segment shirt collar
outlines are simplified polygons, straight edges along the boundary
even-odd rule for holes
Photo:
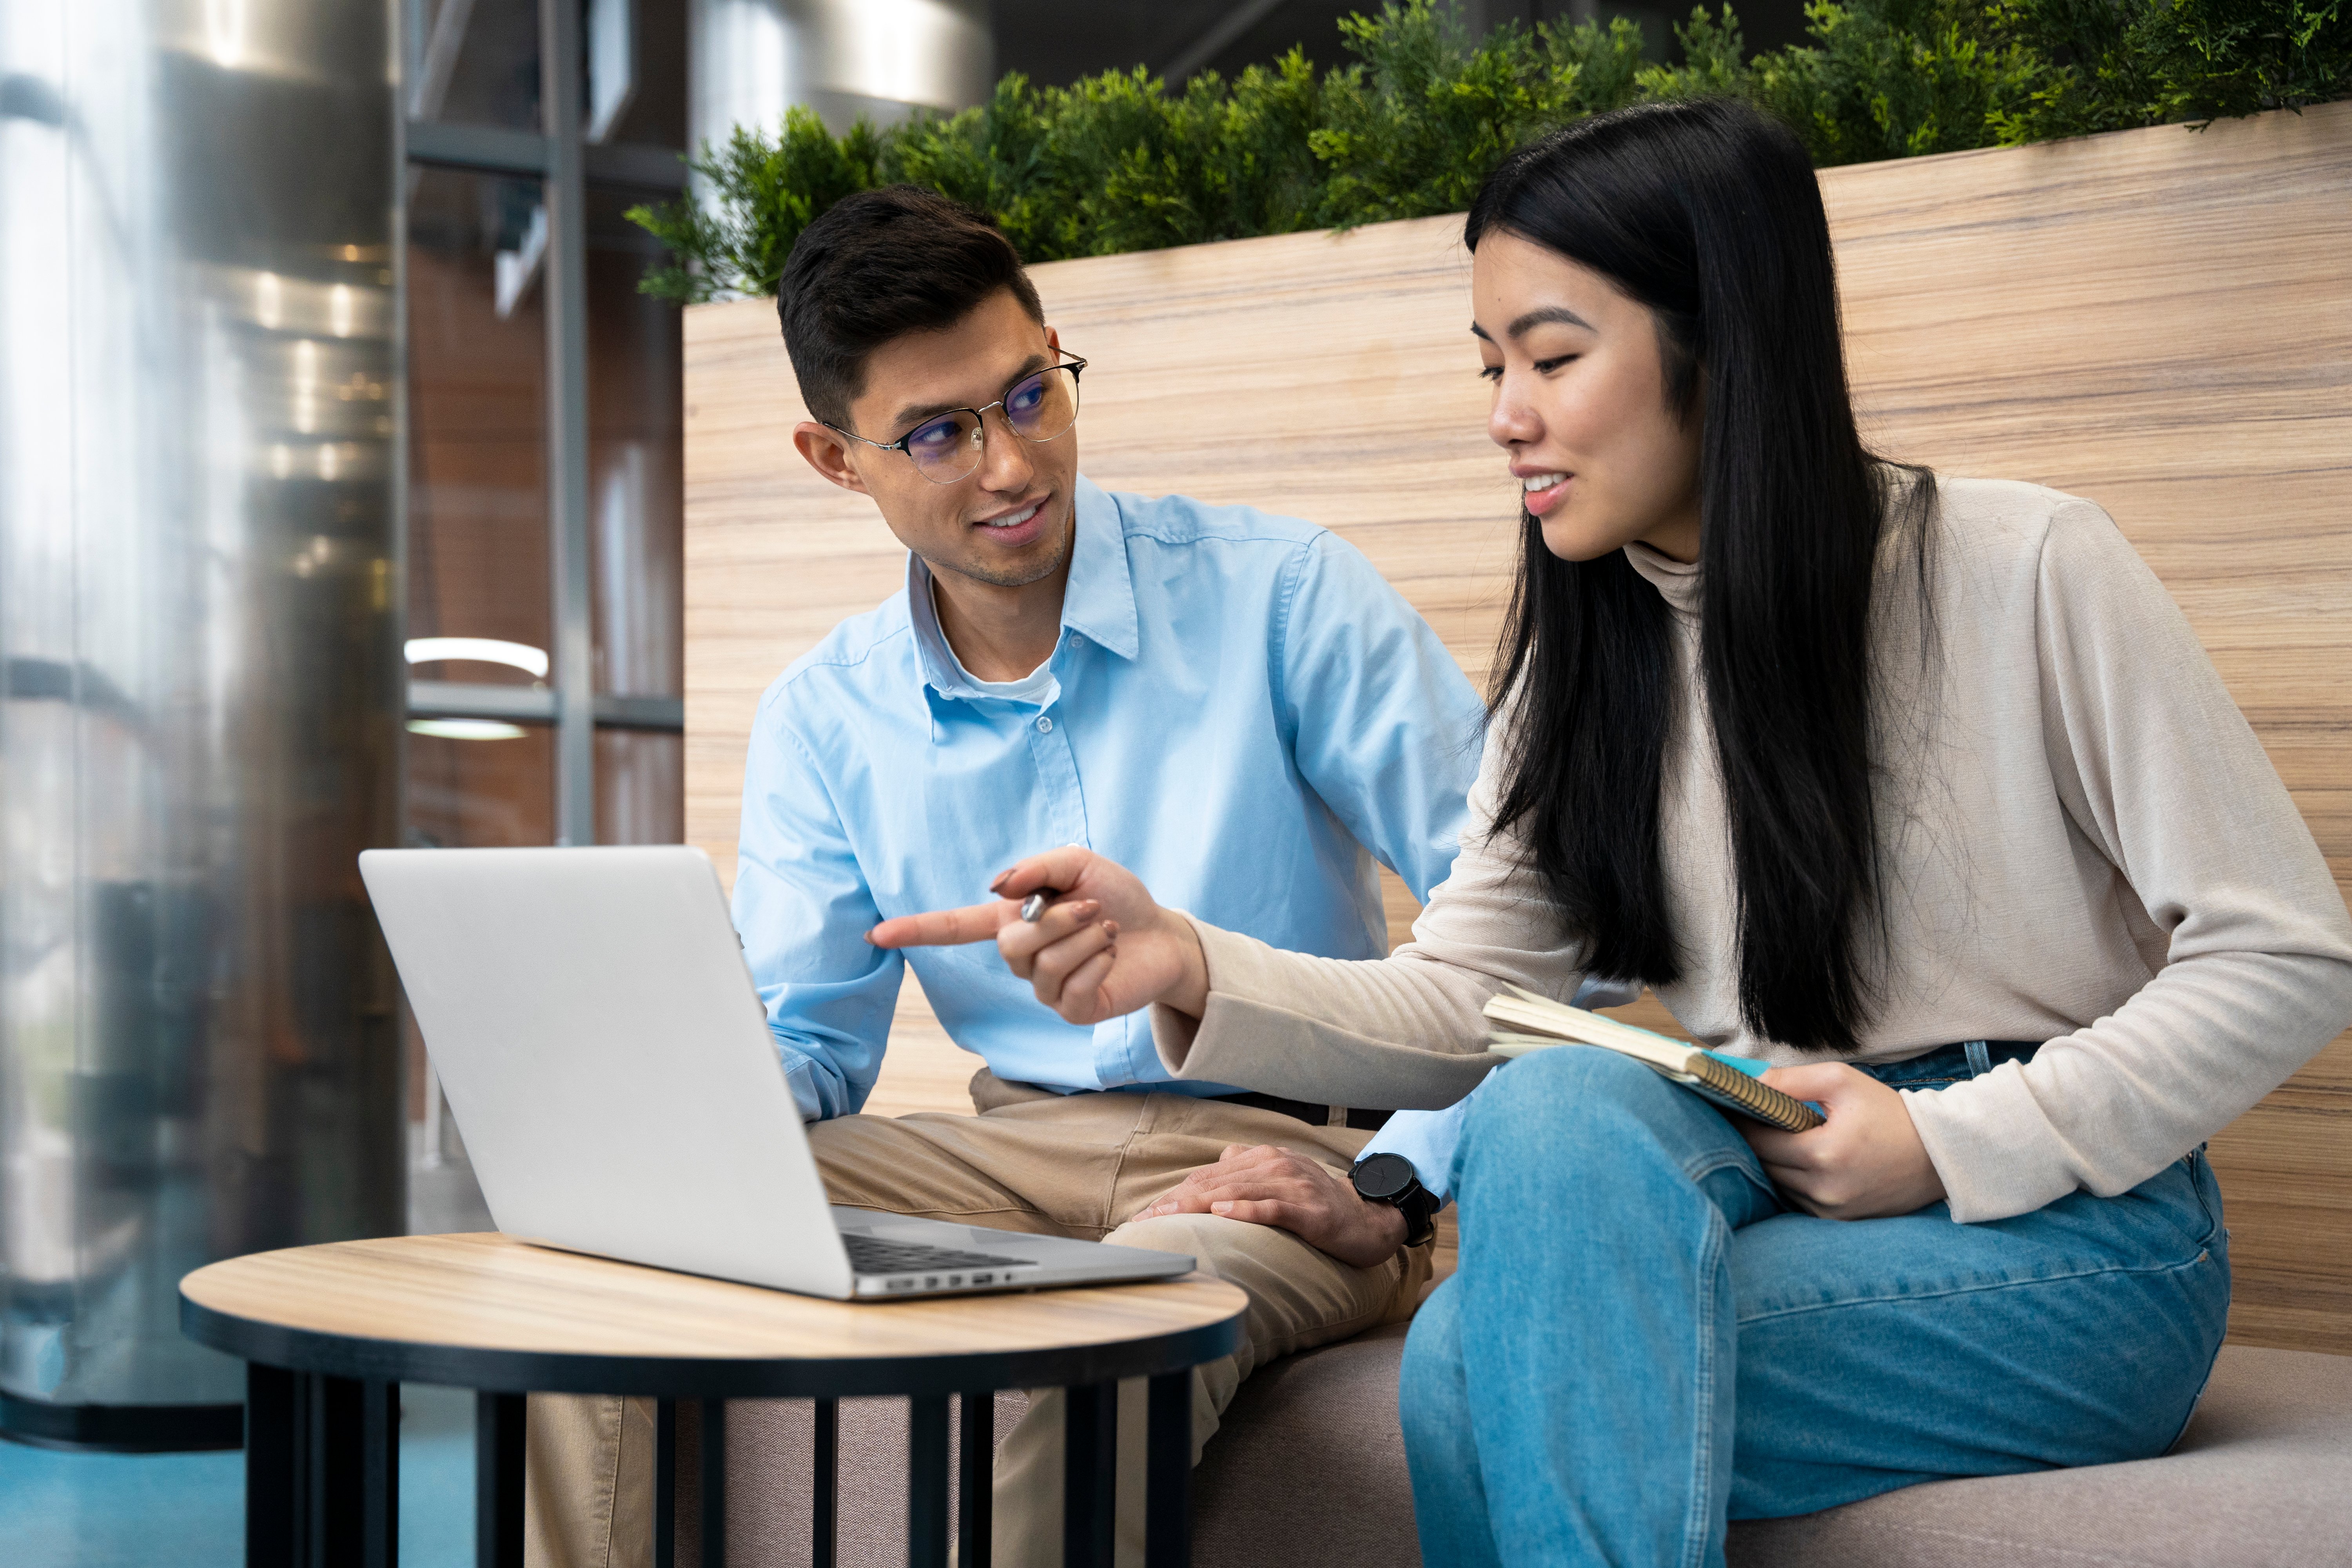
[[[1120,658],[1134,659],[1139,648],[1137,609],[1120,514],[1116,501],[1082,475],[1076,479],[1075,539],[1061,620],[1065,632],[1076,632]],[[978,695],[939,626],[932,594],[932,574],[920,557],[909,552],[906,584],[908,608],[926,685],[944,697],[970,698]]]
[[[1120,658],[1134,659],[1139,649],[1137,607],[1119,508],[1111,497],[1081,475],[1076,489],[1076,538],[1062,619],[1066,630],[1076,631]]]

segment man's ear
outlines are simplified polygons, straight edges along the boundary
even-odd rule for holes
[[[851,462],[848,439],[826,425],[812,420],[803,420],[795,426],[793,434],[793,445],[812,468],[829,482],[856,493],[872,494]]]
[[[1050,353],[1058,359],[1063,353],[1059,341],[1057,329],[1049,323],[1045,326],[1045,342]]]

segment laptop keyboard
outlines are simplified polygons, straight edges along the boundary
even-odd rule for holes
[[[868,1235],[845,1233],[841,1237],[855,1272],[861,1275],[937,1274],[946,1271],[993,1270],[1007,1267],[1031,1267],[1034,1259],[965,1251],[950,1247],[887,1239]]]

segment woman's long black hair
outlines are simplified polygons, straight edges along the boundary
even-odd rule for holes
[[[1871,1015],[1885,948],[1885,888],[1878,844],[1870,629],[1875,563],[1899,500],[1914,526],[1916,570],[1923,574],[1931,476],[1893,488],[1858,435],[1845,378],[1831,241],[1815,176],[1796,136],[1741,104],[1701,100],[1635,108],[1573,124],[1511,154],[1485,183],[1467,216],[1465,244],[1501,231],[1541,246],[1603,276],[1654,314],[1673,412],[1700,421],[1699,664],[1727,809],[1737,892],[1741,1016],[1761,1037],[1796,1047],[1850,1054]],[[1660,836],[1664,756],[1676,703],[1668,606],[1619,551],[1583,563],[1551,555],[1534,518],[1523,516],[1524,546],[1489,704],[1512,708],[1496,829],[1517,829],[1529,847],[1534,872],[1570,932],[1588,941],[1593,972],[1663,984],[1680,978],[1684,959],[1669,915]]]

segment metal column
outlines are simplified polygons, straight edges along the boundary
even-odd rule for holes
[[[0,1426],[55,1440],[128,1447],[236,1444],[243,1368],[179,1335],[175,1288],[184,1271],[233,1253],[402,1229],[401,1058],[389,968],[353,868],[359,849],[396,842],[403,671],[397,647],[395,166],[388,0],[248,0],[231,7],[79,0],[0,9]]]

